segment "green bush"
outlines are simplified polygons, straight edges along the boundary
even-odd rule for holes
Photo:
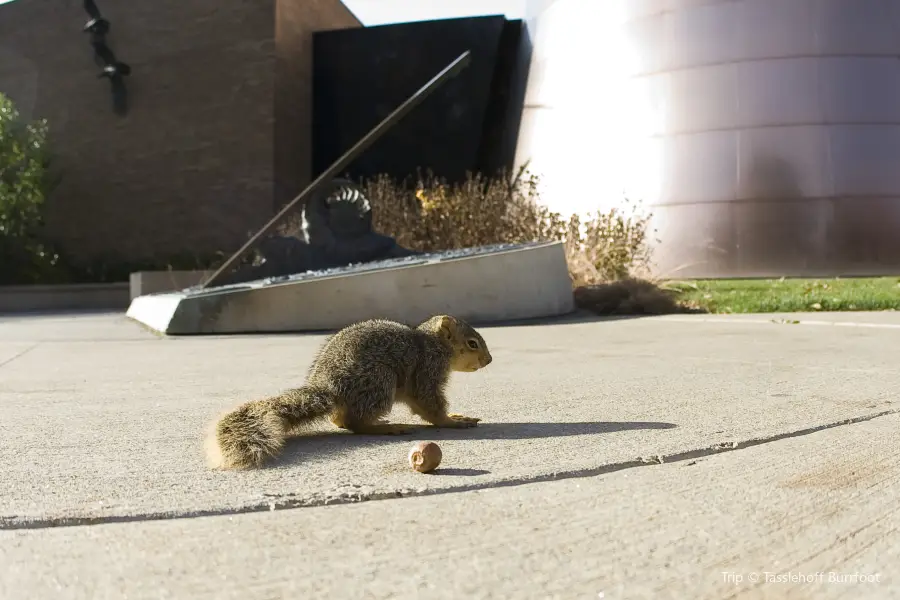
[[[58,277],[59,254],[42,237],[44,203],[51,186],[48,168],[49,156],[47,145],[48,127],[46,121],[24,122],[10,99],[0,93],[0,284],[22,284],[52,281]]]

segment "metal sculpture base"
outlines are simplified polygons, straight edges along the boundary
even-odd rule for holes
[[[334,330],[367,318],[385,318],[413,324],[436,314],[452,314],[476,323],[557,316],[574,311],[572,288],[562,242],[518,245],[499,245],[406,257],[203,289],[198,286],[175,293],[153,294],[134,298],[126,316],[156,332],[169,335],[296,332]]]

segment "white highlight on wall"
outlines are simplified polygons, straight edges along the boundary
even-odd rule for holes
[[[540,12],[527,14],[534,47],[525,106],[517,151],[517,164],[529,161],[529,169],[541,177],[542,200],[552,209],[567,215],[574,213],[583,214],[620,205],[624,198],[641,201],[645,206],[657,201],[662,183],[661,142],[651,136],[662,126],[662,112],[651,104],[652,96],[645,80],[631,77],[636,69],[636,50],[626,37],[624,0],[557,0],[553,3],[539,2],[535,5]]]
[[[530,170],[541,177],[542,199],[551,209],[567,214],[609,210],[627,198],[650,206],[658,200],[662,183],[662,143],[652,135],[662,129],[662,110],[652,104],[653,94],[645,79],[631,77],[636,69],[636,49],[625,34],[625,3],[637,0],[345,0],[345,4],[365,26],[404,22],[498,14],[511,18],[526,18],[533,46],[532,64],[516,158],[517,166],[528,160]]]

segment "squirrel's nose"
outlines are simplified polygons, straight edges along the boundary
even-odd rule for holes
[[[488,355],[487,355],[484,361],[484,366],[485,366],[489,365],[492,361],[492,356]]]

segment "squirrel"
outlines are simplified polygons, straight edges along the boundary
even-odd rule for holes
[[[206,449],[208,466],[217,469],[242,469],[262,466],[265,461],[278,455],[287,437],[303,426],[327,417],[337,427],[359,434],[402,434],[410,430],[408,426],[388,423],[384,418],[396,402],[404,403],[413,413],[434,426],[445,428],[475,427],[481,419],[449,413],[445,390],[451,371],[474,372],[492,363],[492,356],[482,336],[464,320],[447,315],[437,315],[414,327],[385,319],[371,319],[347,326],[330,337],[319,349],[308,371],[305,384],[272,397],[246,402],[215,421],[207,434]]]

